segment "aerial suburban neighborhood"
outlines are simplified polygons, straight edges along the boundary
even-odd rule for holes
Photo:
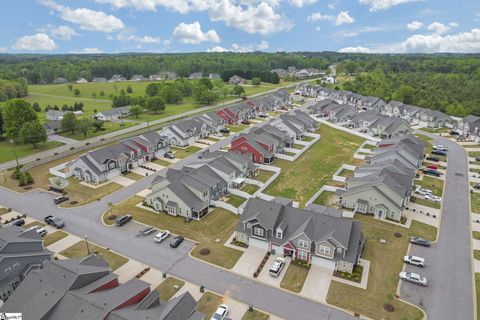
[[[88,320],[347,320],[354,319],[409,320],[480,319],[480,49],[477,3],[366,0],[352,1],[163,1],[103,0],[71,2],[66,0],[28,1],[9,2],[1,21],[0,50],[0,319]]]

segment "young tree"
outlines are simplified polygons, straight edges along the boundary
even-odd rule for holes
[[[78,97],[80,94],[80,90],[77,88],[75,88],[74,93],[74,95]]]
[[[24,124],[28,122],[37,120],[38,119],[37,115],[29,103],[21,99],[11,99],[6,101],[2,110],[3,116],[4,130],[9,138],[18,138],[19,131]]]
[[[138,118],[143,112],[144,111],[142,107],[138,105],[135,105],[130,108],[130,112],[137,120]]]
[[[95,131],[102,131],[103,129],[104,122],[105,121],[101,120],[96,119],[92,124],[95,129]]]
[[[96,99],[97,95],[96,91],[95,93],[94,91],[92,94],[93,99]]]
[[[63,110],[61,111],[65,111],[69,110],[69,106],[66,104],[64,104],[61,109]]]
[[[36,112],[40,112],[41,110],[41,109],[40,105],[36,102],[34,102],[32,106],[33,110]]]
[[[223,96],[224,99],[229,95],[231,94],[231,91],[229,87],[228,86],[224,86],[221,90],[221,92]]]
[[[99,92],[99,96],[103,98],[105,96],[105,92],[102,90]]]
[[[235,85],[232,90],[232,93],[236,96],[240,96],[245,95],[245,90],[243,86],[239,85]]]
[[[198,80],[198,85],[202,85],[208,88],[209,89],[213,89],[213,83],[209,80],[211,79],[206,78],[202,78]]]
[[[154,97],[147,98],[146,104],[146,108],[148,111],[149,112],[157,113],[162,112],[164,111],[166,107],[164,102],[162,98],[158,96],[154,96]]]
[[[126,91],[126,92],[130,94],[131,93],[133,93],[133,90],[131,86],[129,85],[128,84]]]
[[[47,135],[45,129],[38,120],[34,120],[26,123],[23,125],[19,132],[19,139],[21,143],[26,144],[31,144],[35,149],[39,143],[47,142]]]
[[[74,113],[69,112],[67,113],[66,113],[61,121],[61,123],[62,131],[66,132],[70,132],[74,135],[77,128],[78,121]]]
[[[253,77],[251,81],[252,85],[253,85],[257,86],[261,84],[261,79],[258,77],[254,77],[254,79]]]
[[[91,119],[87,118],[82,118],[77,121],[77,130],[84,135],[84,138],[86,138],[89,130],[92,125],[92,123]]]
[[[71,84],[68,85],[68,90],[71,92],[73,89],[73,85]]]

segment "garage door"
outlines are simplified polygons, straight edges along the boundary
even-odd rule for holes
[[[272,250],[274,250],[276,254],[283,254],[283,248],[281,246],[275,245],[272,244]]]
[[[249,245],[255,247],[266,250],[269,250],[269,246],[268,242],[252,238],[250,238],[249,241]]]
[[[319,257],[313,256],[312,259],[312,264],[328,268],[334,270],[335,268],[335,264],[337,264],[333,261]]]

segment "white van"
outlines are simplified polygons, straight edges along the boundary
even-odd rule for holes
[[[405,256],[403,260],[406,263],[420,267],[424,267],[424,258],[418,257],[419,256],[415,256],[411,255],[413,256]]]

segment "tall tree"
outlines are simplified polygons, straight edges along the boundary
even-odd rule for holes
[[[19,139],[21,143],[26,144],[32,144],[35,149],[39,144],[47,141],[47,136],[45,128],[44,128],[37,119],[32,121],[28,122],[23,125],[19,132]]]
[[[162,98],[159,96],[155,96],[153,97],[147,98],[146,103],[146,110],[147,108],[148,112],[157,113],[162,112],[164,111],[166,107],[164,102]]]
[[[138,105],[135,105],[130,108],[130,112],[137,120],[138,118],[143,112],[144,111],[142,107]]]
[[[87,118],[82,118],[77,121],[77,128],[78,132],[83,134],[84,136],[84,138],[86,138],[89,130],[92,126],[92,122],[91,119]]]
[[[232,90],[233,95],[239,96],[244,95],[245,95],[245,90],[243,86],[239,85],[235,85]]]
[[[13,99],[6,101],[2,109],[4,125],[4,129],[6,133],[9,138],[18,138],[19,131],[23,125],[28,122],[37,120],[38,119],[37,115],[29,103],[21,99]]]
[[[74,95],[78,97],[80,94],[80,90],[77,88],[75,88],[74,93]]]
[[[76,128],[77,130],[78,121],[75,114],[71,112],[67,112],[69,113],[66,113],[61,121],[61,123],[62,131],[66,132],[70,132],[73,134],[75,134]]]

